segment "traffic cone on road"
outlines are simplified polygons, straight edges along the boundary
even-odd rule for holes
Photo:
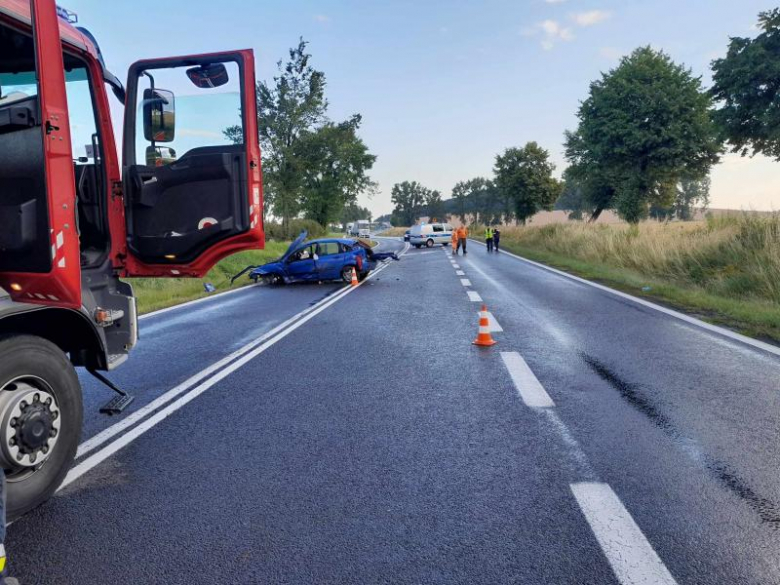
[[[487,347],[496,344],[496,341],[492,339],[492,337],[490,333],[487,307],[483,303],[480,313],[479,331],[477,337],[473,342],[474,345]]]
[[[352,270],[351,282],[351,286],[355,287],[359,284],[355,267],[353,267]]]

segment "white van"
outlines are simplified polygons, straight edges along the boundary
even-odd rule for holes
[[[451,241],[453,228],[450,224],[436,223],[411,226],[409,242],[417,248],[425,246],[429,248],[436,244],[448,245]]]

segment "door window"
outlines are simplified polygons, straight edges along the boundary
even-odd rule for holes
[[[218,87],[196,87],[186,73],[193,67],[175,67],[145,71],[139,78],[136,104],[135,163],[151,166],[163,166],[168,165],[197,149],[243,144],[243,134],[241,130],[241,89],[239,69],[236,62],[226,62],[224,64],[228,82]],[[151,107],[164,128],[150,134],[144,127],[144,110]]]
[[[440,224],[434,224],[433,227],[433,232],[436,233],[440,233],[444,231],[444,227]]]
[[[323,256],[335,255],[340,253],[339,243],[335,242],[329,242],[325,243],[318,244],[318,255],[322,257]]]
[[[292,263],[312,259],[313,257],[312,246],[308,246],[297,251],[292,255],[291,260]]]

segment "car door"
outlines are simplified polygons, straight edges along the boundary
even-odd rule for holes
[[[341,272],[345,259],[345,255],[341,246],[338,242],[323,242],[318,244],[317,249],[317,257],[316,264],[320,280],[332,280],[340,278]]]
[[[123,184],[128,251],[125,272],[128,276],[202,276],[220,259],[237,251],[263,247],[262,195],[255,87],[254,58],[251,49],[230,52],[139,61],[131,66],[128,76],[123,147]]]
[[[289,256],[287,260],[287,274],[290,279],[295,280],[309,280],[316,279],[318,275],[316,269],[313,246],[310,244],[299,249]]]
[[[62,49],[57,12],[54,0],[33,0],[29,3],[31,12],[32,38],[19,34],[16,70],[22,75],[29,74],[31,84],[26,98],[0,106],[0,152],[6,164],[0,165],[0,276],[0,284],[14,300],[45,305],[74,308],[81,307],[81,283],[79,243],[76,220],[75,185]]]

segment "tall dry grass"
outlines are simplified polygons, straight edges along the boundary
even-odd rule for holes
[[[733,298],[764,300],[780,305],[780,214],[761,215],[745,213],[709,218],[705,221],[685,223],[676,222],[666,223],[645,222],[637,226],[577,224],[552,224],[539,227],[502,228],[502,242],[512,248],[544,251],[565,256],[589,263],[625,269],[680,285],[693,285],[713,294]]]

